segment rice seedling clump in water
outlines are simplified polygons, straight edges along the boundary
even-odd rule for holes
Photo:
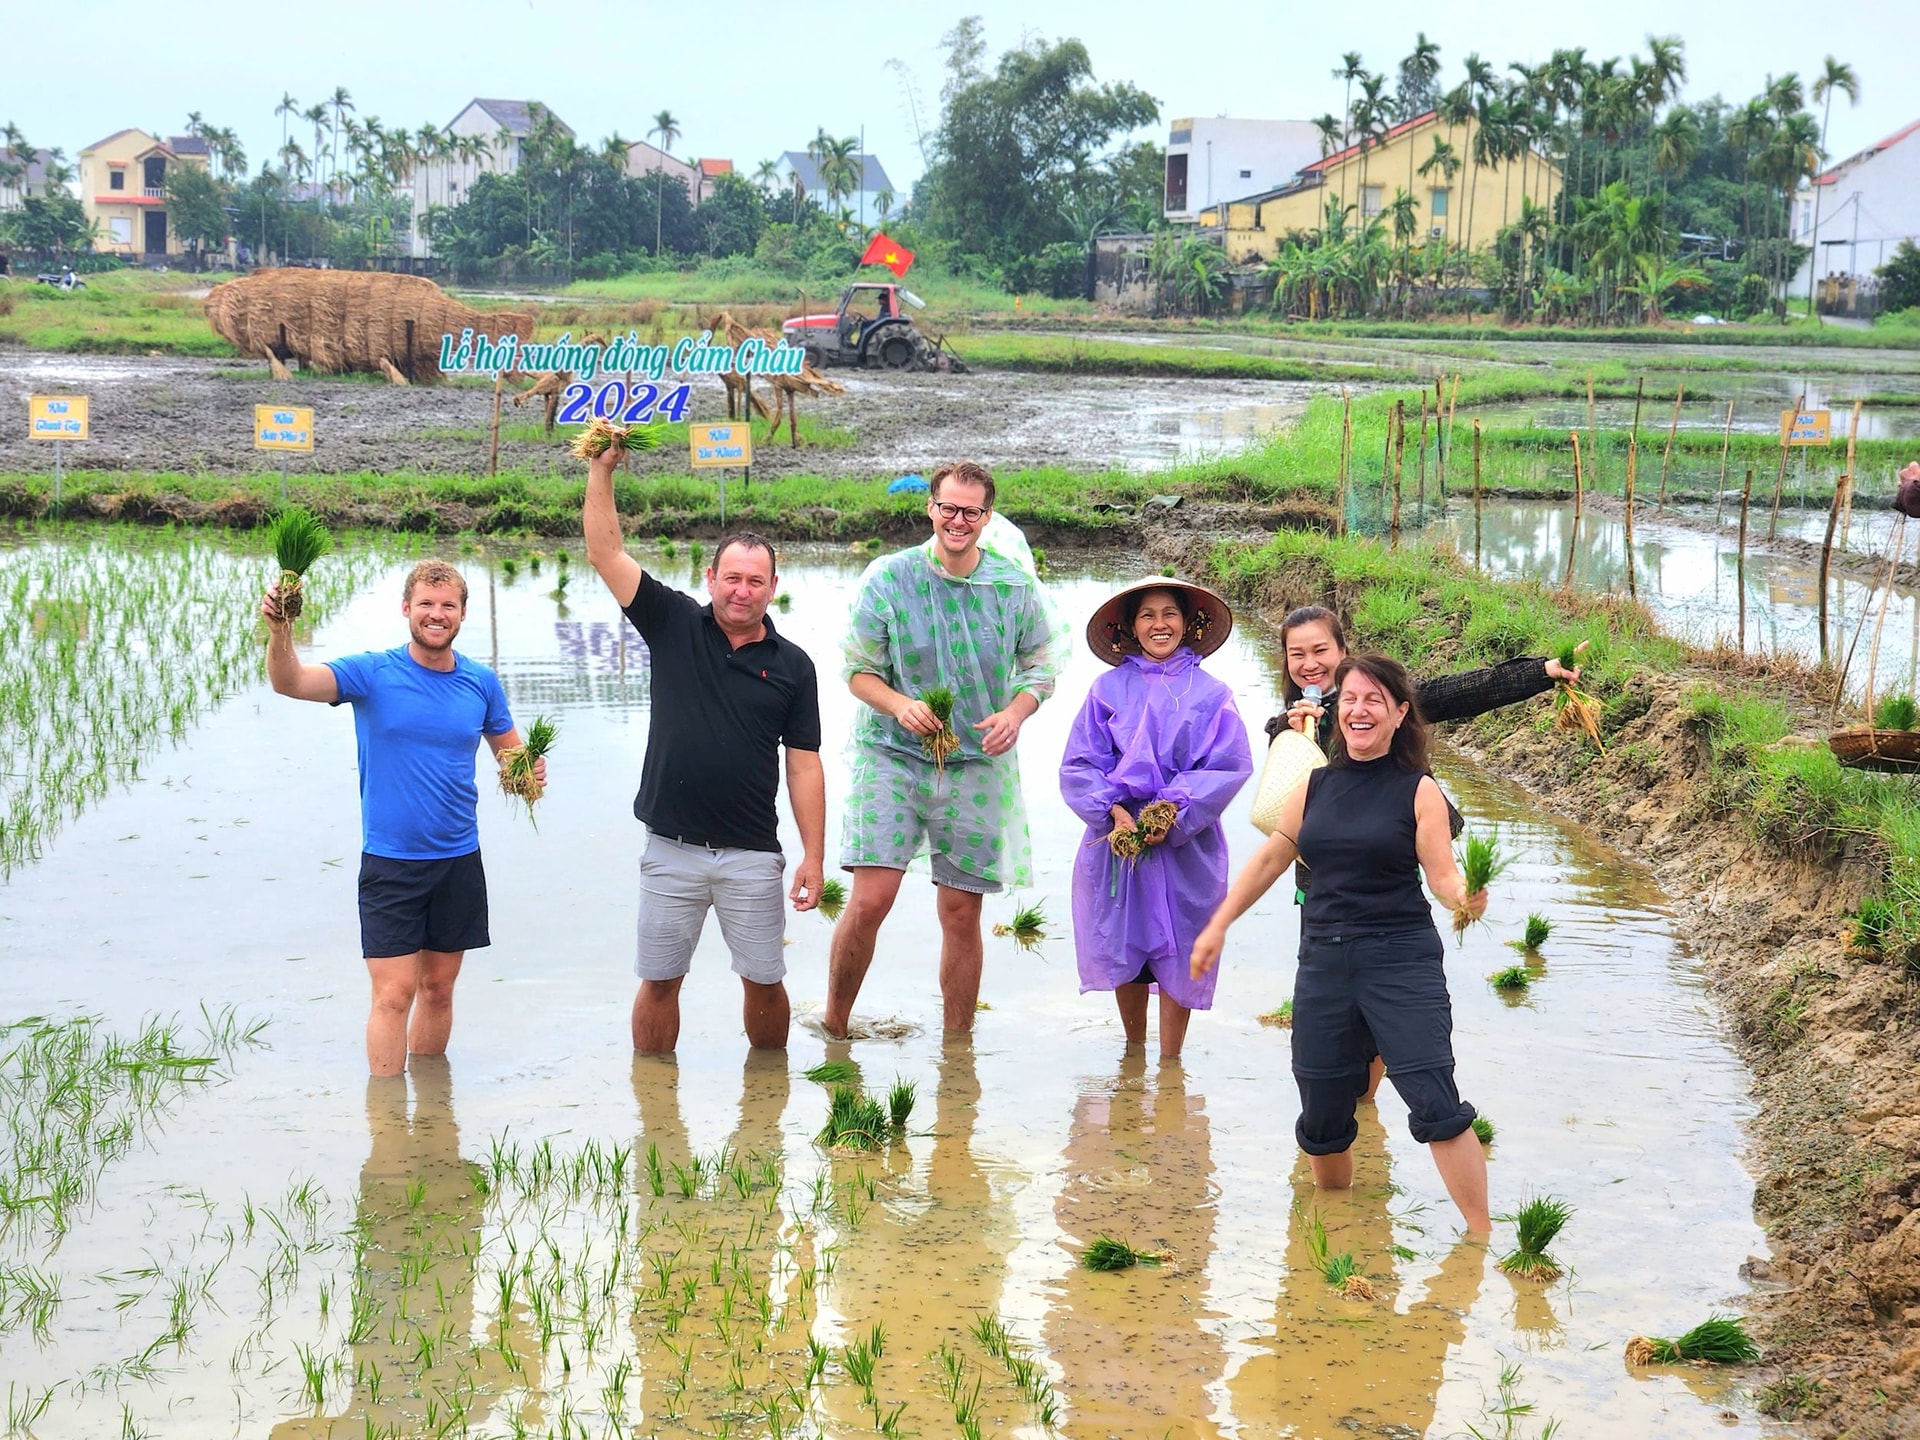
[[[896,1132],[904,1131],[915,1104],[917,1096],[917,1088],[913,1082],[896,1077],[888,1095],[888,1108],[891,1125]]]
[[[841,1085],[833,1089],[828,1120],[816,1140],[827,1149],[880,1150],[889,1129],[886,1111],[878,1100],[863,1094],[854,1087]]]
[[[997,924],[992,929],[997,938],[1012,938],[1021,949],[1027,951],[1034,951],[1046,937],[1047,920],[1041,902],[1037,902],[1017,909],[1011,923]]]
[[[1506,869],[1509,862],[1501,856],[1497,837],[1470,835],[1458,860],[1468,898],[1484,890]],[[1473,918],[1464,907],[1454,911],[1452,926],[1456,935],[1463,935]]]
[[[960,749],[960,741],[950,725],[955,700],[951,689],[936,686],[918,697],[931,711],[940,728],[931,734],[920,737],[923,753],[935,764],[937,773],[943,773],[946,761]]]
[[[1531,985],[1531,977],[1523,966],[1515,965],[1501,970],[1490,976],[1490,983],[1498,990],[1509,992],[1525,991]]]
[[[1291,1029],[1293,1022],[1293,1002],[1291,997],[1272,1010],[1261,1014],[1257,1017],[1260,1023],[1276,1028]]]
[[[1528,914],[1522,938],[1518,940],[1507,942],[1509,947],[1524,953],[1536,953],[1550,936],[1552,929],[1551,923],[1537,912]]]
[[[1137,1265],[1160,1265],[1165,1257],[1162,1253],[1138,1250],[1124,1242],[1102,1234],[1087,1245],[1081,1256],[1082,1267],[1090,1271],[1109,1272],[1131,1268]]]
[[[826,878],[822,882],[819,892],[817,910],[829,923],[836,922],[844,909],[848,897],[845,885],[836,878]]]
[[[281,573],[276,587],[275,618],[282,623],[292,622],[304,609],[303,578],[312,564],[332,550],[332,537],[322,522],[304,507],[292,506],[281,511],[270,524],[268,538]]]
[[[812,1082],[821,1084],[844,1085],[857,1084],[859,1077],[858,1069],[851,1061],[842,1059],[824,1061],[803,1073],[805,1078]]]
[[[1625,1358],[1630,1365],[1689,1363],[1702,1366],[1712,1364],[1746,1364],[1759,1360],[1760,1349],[1738,1317],[1715,1315],[1676,1339],[1635,1336],[1625,1346]]]
[[[1557,1237],[1574,1211],[1565,1202],[1553,1197],[1540,1196],[1527,1201],[1515,1215],[1497,1217],[1503,1221],[1515,1223],[1517,1228],[1517,1248],[1499,1261],[1499,1268],[1506,1273],[1525,1276],[1546,1281],[1557,1279],[1562,1272],[1560,1266],[1547,1252],[1547,1248]]]
[[[1482,1144],[1491,1144],[1495,1136],[1495,1126],[1485,1115],[1476,1115],[1471,1124],[1472,1131]]]
[[[497,757],[500,784],[504,794],[524,800],[531,820],[534,804],[544,795],[544,786],[536,772],[536,762],[549,754],[558,731],[552,719],[538,715],[529,727],[523,744],[502,750]]]
[[[1331,1253],[1325,1223],[1318,1210],[1308,1212],[1305,1218],[1305,1240],[1310,1258],[1326,1284],[1348,1298],[1363,1300],[1378,1299],[1377,1292],[1360,1268],[1357,1259],[1352,1252]]]

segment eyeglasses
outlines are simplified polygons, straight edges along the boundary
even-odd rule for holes
[[[970,524],[979,523],[988,512],[987,507],[969,506],[961,506],[945,502],[933,502],[933,507],[943,519],[950,521],[956,519],[963,519]]]

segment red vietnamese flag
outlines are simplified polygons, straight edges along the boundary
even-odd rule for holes
[[[861,264],[881,264],[886,266],[899,278],[903,278],[914,259],[914,252],[904,247],[881,232],[876,232],[861,260]]]

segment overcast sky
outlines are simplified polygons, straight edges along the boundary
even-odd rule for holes
[[[1133,0],[982,0],[957,6],[794,3],[617,4],[602,0],[334,0],[257,10],[185,9],[81,0],[39,14],[55,38],[0,78],[0,121],[13,120],[36,145],[61,145],[69,155],[125,126],[179,134],[189,110],[240,133],[253,171],[280,147],[281,123],[272,112],[285,91],[307,106],[346,86],[358,113],[395,126],[446,125],[473,96],[542,100],[586,140],[645,138],[657,110],[670,109],[683,129],[675,153],[730,158],[743,168],[804,145],[817,129],[865,137],[904,197],[923,164],[896,58],[914,79],[921,127],[933,127],[942,79],[940,38],[962,14],[983,16],[989,61],[1032,34],[1082,39],[1100,81],[1129,80],[1158,99],[1163,117],[1203,115],[1306,119],[1341,107],[1343,86],[1329,74],[1344,51],[1358,49],[1369,68],[1392,71],[1421,28],[1442,47],[1444,84],[1458,81],[1462,57],[1475,50],[1496,66],[1544,60],[1556,46],[1586,46],[1590,59],[1642,50],[1648,33],[1681,35],[1690,72],[1685,98],[1747,99],[1773,74],[1795,69],[1809,80],[1829,52],[1854,66],[1863,87],[1858,109],[1836,100],[1827,149],[1842,158],[1920,118],[1920,88],[1898,77],[1920,51],[1920,5],[1910,0],[1835,0],[1791,5],[1770,0],[1614,0],[1592,5],[1491,2],[1461,7],[1399,0],[1200,6]]]

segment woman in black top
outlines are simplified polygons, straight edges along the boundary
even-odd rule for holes
[[[1294,999],[1293,1068],[1303,1110],[1295,1131],[1320,1187],[1345,1188],[1351,1184],[1356,1104],[1368,1086],[1369,1061],[1377,1052],[1409,1109],[1411,1134],[1428,1147],[1470,1234],[1490,1231],[1485,1158],[1470,1125],[1476,1113],[1455,1090],[1450,1001],[1445,986],[1442,943],[1418,877],[1448,906],[1477,918],[1486,909],[1485,891],[1469,896],[1453,856],[1445,799],[1428,771],[1428,739],[1407,671],[1388,657],[1371,655],[1344,659],[1334,676],[1342,746],[1289,799],[1274,831],[1236,878],[1223,904],[1196,940],[1191,965],[1197,976],[1217,965],[1228,926],[1261,897],[1297,858],[1305,858],[1315,877],[1302,911],[1301,951]]]

